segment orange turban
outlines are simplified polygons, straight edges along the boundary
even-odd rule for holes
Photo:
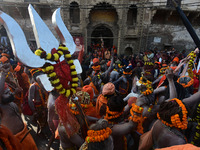
[[[110,82],[106,84],[103,86],[102,94],[105,95],[111,95],[115,93],[115,85],[112,83]]]
[[[82,89],[82,91],[87,92],[90,96],[90,101],[93,99],[94,95],[94,93],[92,87],[89,85],[85,85]]]
[[[174,61],[178,63],[179,63],[179,59],[180,58],[176,57],[173,59],[173,63]]]
[[[107,66],[108,67],[110,67],[111,61],[108,61]]]
[[[99,59],[98,58],[94,58],[93,60],[93,64],[99,63]]]

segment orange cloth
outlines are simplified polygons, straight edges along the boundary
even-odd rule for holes
[[[108,67],[110,67],[111,61],[108,61],[107,66]]]
[[[90,96],[90,100],[91,102],[94,96],[94,93],[92,87],[89,85],[85,85],[82,89],[82,91],[87,92]]]
[[[164,74],[160,81],[157,87],[157,88],[161,86],[164,82],[166,78],[166,74],[165,76]]]
[[[169,147],[158,149],[155,150],[200,150],[200,147],[197,147],[191,144],[186,144],[182,145],[177,145]]]
[[[89,85],[94,89],[95,95],[99,95],[99,91],[98,91],[92,81]]]
[[[96,105],[96,111],[99,116],[100,114],[100,110],[102,106],[103,105],[107,105],[108,100],[102,95],[104,94],[100,94],[97,98]]]
[[[1,56],[10,57],[10,55],[6,53],[2,53]]]
[[[4,63],[8,61],[9,60],[6,56],[2,56],[0,59],[0,62]]]
[[[17,138],[14,136],[8,128],[2,125],[0,127],[0,138],[3,142],[4,143],[6,148],[8,149],[6,150],[21,150],[21,145]],[[0,145],[0,150],[2,150],[1,146]]]
[[[33,139],[30,133],[28,133],[28,134],[23,141],[22,140],[21,147],[22,147],[21,150],[38,150],[34,140]],[[24,136],[25,136],[28,131],[26,124],[24,124],[24,129],[20,132],[15,135],[14,135],[18,140],[20,142]]]
[[[95,66],[92,66],[93,70],[95,71],[99,71],[101,68],[101,66],[99,65]]]
[[[105,95],[111,95],[115,93],[115,85],[112,83],[110,82],[106,84],[103,86],[102,94]]]
[[[173,59],[173,63],[174,61],[178,63],[179,63],[179,59],[180,58],[176,57]]]
[[[174,70],[178,67],[176,66],[171,66],[170,68],[173,70]]]
[[[85,114],[88,116],[99,118],[101,118],[101,116],[96,113],[96,107],[94,106],[87,108],[84,109]]]

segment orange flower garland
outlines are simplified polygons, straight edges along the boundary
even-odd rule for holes
[[[195,80],[188,76],[182,76],[178,78],[177,82],[183,86],[184,88],[191,87],[189,86],[193,85],[194,81]],[[183,83],[180,83],[180,78],[184,78],[182,77],[189,77],[191,79],[187,84]]]
[[[105,140],[106,139],[111,135],[112,131],[108,126],[106,129],[98,130],[99,131],[89,130],[87,131],[87,135],[88,135],[85,140],[87,143],[93,142],[91,143],[97,142],[101,142]]]
[[[79,111],[76,110],[76,106],[73,102],[72,104],[68,104],[69,108],[70,106],[70,111],[75,115],[79,115],[80,114]],[[89,108],[93,106],[94,105],[90,102],[89,104],[81,104],[81,106],[84,110],[85,109]]]
[[[106,116],[103,118],[107,120],[115,119],[119,117],[123,114],[124,111],[120,112],[118,112],[110,111],[107,105]],[[111,116],[108,115],[109,113],[110,115]]]
[[[131,117],[130,115],[129,120],[133,121],[134,122],[138,123],[137,127],[137,131],[142,134],[143,134],[143,128],[142,124],[146,118],[147,117],[144,117],[142,116],[143,108],[138,106],[134,103],[133,102],[132,107],[130,111]],[[134,114],[134,112],[140,114],[140,116]]]
[[[182,122],[181,122],[179,114],[174,114],[176,115],[171,116],[171,120],[172,124],[169,123],[161,119],[159,113],[157,113],[157,115],[158,119],[162,121],[162,123],[166,125],[167,126],[171,127],[175,127],[183,130],[186,129],[187,129],[187,123],[188,125],[187,117],[187,113],[188,113],[186,108],[184,104],[183,105],[182,101],[176,98],[173,99],[169,101],[176,101],[180,107],[181,107],[183,116],[182,118]]]
[[[139,81],[139,83],[146,86],[147,90],[146,90],[142,92],[141,90],[141,94],[145,95],[146,96],[152,93],[153,93],[153,89],[151,83],[152,85],[152,82],[148,80],[145,82],[143,82],[143,77],[141,77]]]

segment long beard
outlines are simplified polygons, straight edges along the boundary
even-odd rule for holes
[[[14,95],[12,93],[10,96],[6,98],[2,98],[1,103],[3,104],[7,104],[14,101]]]

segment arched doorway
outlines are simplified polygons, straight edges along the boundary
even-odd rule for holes
[[[133,49],[131,47],[127,47],[124,52],[125,55],[128,56],[133,54]]]
[[[104,47],[108,47],[106,48],[112,47],[113,43],[113,34],[111,30],[105,26],[101,25],[101,26],[96,27],[93,31],[91,35],[91,43],[97,45],[95,44],[100,44],[102,43],[101,39],[103,39],[104,45]]]

